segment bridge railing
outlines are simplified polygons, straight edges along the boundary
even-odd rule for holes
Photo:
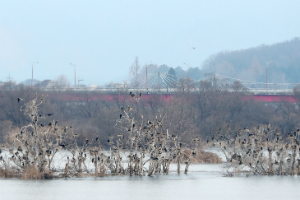
[[[134,93],[138,93],[142,92],[144,94],[175,94],[182,90],[175,88],[163,88],[159,89],[147,88],[149,89],[143,88],[138,88],[140,89],[134,88],[105,88],[99,87],[73,88],[67,87],[69,88],[39,88],[46,91],[76,91],[80,92],[89,91],[96,91],[106,93],[113,93],[128,92],[130,91]],[[266,90],[266,88],[251,88],[244,91],[248,94],[257,95],[292,95],[293,93],[293,89],[270,89]],[[188,91],[192,93],[195,93],[203,91],[203,89],[199,88],[190,88]],[[229,88],[225,91],[231,92],[235,92],[237,91],[230,88]],[[186,87],[184,91],[187,91]]]

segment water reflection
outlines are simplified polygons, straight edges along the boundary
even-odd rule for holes
[[[230,178],[222,176],[222,164],[217,164],[213,165],[209,164],[200,165],[191,165],[190,173],[186,175],[184,174],[177,175],[174,170],[170,175],[159,175],[151,177],[136,177],[120,176],[100,178],[81,178],[37,181],[33,180],[22,180],[14,179],[0,180],[0,188],[1,200],[10,199],[46,199],[44,200],[58,199],[128,199],[132,200],[137,199],[157,199],[170,199],[174,200],[185,199],[228,199],[232,200],[249,199],[270,199],[274,200],[279,199],[300,199],[300,194],[299,190],[300,184],[300,177],[292,177],[266,176],[236,177]]]

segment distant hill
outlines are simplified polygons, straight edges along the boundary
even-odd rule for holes
[[[295,38],[291,40],[271,45],[263,45],[256,47],[242,50],[221,52],[211,56],[206,60],[202,66],[202,70],[206,73],[211,72],[225,76],[237,78],[244,80],[252,81],[265,82],[266,78],[266,62],[272,61],[268,67],[268,81],[274,83],[284,83],[282,82],[296,83],[300,82],[300,38]]]
[[[20,84],[23,84],[27,86],[31,85],[31,83],[32,79],[27,79],[24,81],[20,82]],[[39,80],[35,79],[33,79],[33,85],[34,85],[40,82]]]

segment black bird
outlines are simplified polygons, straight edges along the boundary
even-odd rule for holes
[[[24,99],[18,98],[18,103],[22,100]]]
[[[57,125],[57,121],[55,121],[55,127]]]
[[[100,138],[96,137],[96,141],[98,141],[98,139]]]
[[[17,150],[22,152],[22,149],[20,145]]]
[[[46,115],[51,116],[54,115],[52,114],[54,113],[50,113]]]
[[[68,145],[63,144],[59,144],[59,147],[60,145],[63,149],[64,148]]]
[[[48,125],[50,128],[52,125],[52,123],[50,121]]]
[[[133,99],[135,97],[135,93],[134,95],[131,91],[129,94]]]
[[[120,120],[122,118],[122,114],[120,114]]]
[[[39,126],[44,127],[44,125],[42,124]]]

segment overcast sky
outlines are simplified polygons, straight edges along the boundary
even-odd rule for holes
[[[18,82],[31,78],[31,63],[38,61],[40,63],[34,66],[34,78],[39,80],[56,78],[62,74],[66,75],[73,84],[74,79],[73,68],[69,62],[76,64],[78,77],[83,79],[85,84],[100,84],[127,79],[129,68],[134,60],[135,56],[138,56],[142,65],[151,62],[160,65],[164,64],[175,67],[180,66],[184,67],[183,62],[189,62],[190,39],[194,48],[191,55],[191,66],[200,66],[211,55],[224,50],[237,50],[265,44],[271,44],[284,41],[300,36],[300,0],[248,0],[221,0],[217,1],[209,0],[182,1],[168,0],[123,0],[94,1],[88,0],[77,1],[73,0],[32,0],[0,0],[0,81],[6,81],[9,74]]]

